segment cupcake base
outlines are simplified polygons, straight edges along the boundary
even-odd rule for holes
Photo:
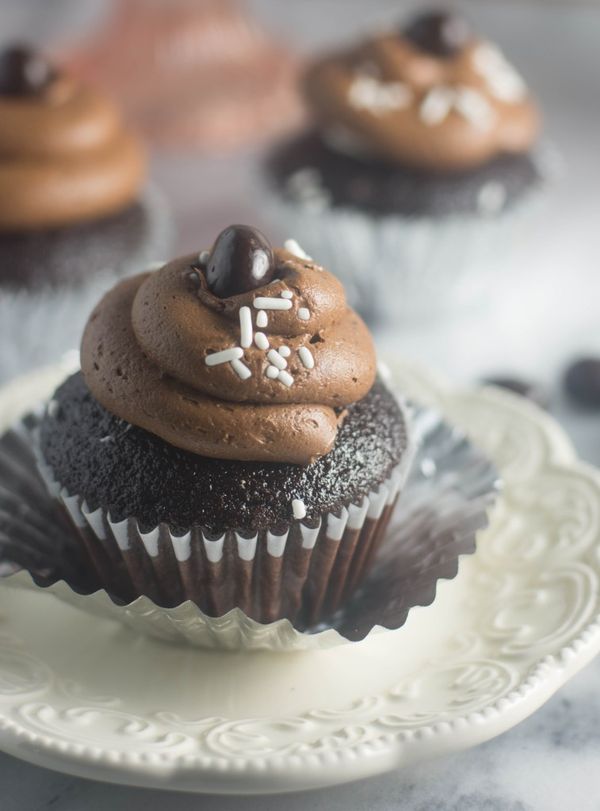
[[[546,149],[522,158],[504,156],[476,172],[434,178],[425,174],[382,166],[335,152],[311,138],[281,147],[268,161],[264,186],[265,216],[282,239],[295,238],[306,252],[335,273],[343,281],[349,303],[370,325],[427,320],[448,315],[456,316],[489,300],[490,285],[495,277],[505,279],[511,267],[511,251],[524,239],[536,218],[546,179],[554,174],[552,153]]]
[[[82,331],[90,311],[104,293],[113,285],[118,277],[142,271],[150,264],[168,256],[172,237],[172,223],[168,207],[161,193],[150,186],[136,205],[136,211],[108,223],[57,232],[56,240],[40,236],[39,243],[36,238],[0,236],[0,382],[47,363],[56,361],[62,354],[79,346]],[[121,233],[120,254],[116,246],[102,245],[112,232],[124,231],[130,215],[137,224],[137,230],[130,237]],[[13,256],[7,250],[12,239],[23,248]],[[62,258],[66,262],[63,270],[58,264]],[[99,230],[87,240],[97,225]]]
[[[98,274],[158,258],[154,250],[167,248],[163,234],[166,226],[157,220],[162,214],[163,203],[156,199],[156,192],[151,192],[143,199],[109,217],[64,227],[26,233],[0,233],[0,288],[6,291],[30,290],[36,291],[42,288],[78,287],[88,282]]]
[[[269,158],[266,167],[268,176],[277,192],[293,203],[321,201],[335,211],[339,209],[352,210],[376,217],[400,216],[409,218],[422,217],[440,218],[464,214],[484,217],[508,210],[544,181],[537,161],[533,155],[504,154],[473,170],[449,173],[434,173],[411,167],[386,163],[345,153],[329,146],[315,133],[310,133],[278,147]]]
[[[235,607],[262,623],[285,617],[307,626],[334,612],[356,587],[370,567],[411,464],[413,448],[405,410],[379,380],[363,399],[349,406],[332,451],[308,466],[212,459],[181,450],[109,413],[93,398],[81,374],[75,374],[56,390],[36,432],[40,469],[50,492],[58,498],[73,522],[100,585],[124,603],[143,595],[166,608],[190,600],[209,616],[220,616]],[[296,499],[304,503],[305,515],[295,519],[293,508]]]
[[[373,567],[362,586],[324,622],[304,628],[299,619],[294,628],[286,619],[267,625],[255,621],[239,608],[213,617],[188,600],[166,609],[144,595],[124,605],[98,583],[84,582],[81,575],[95,571],[89,560],[80,562],[79,574],[66,564],[77,559],[77,550],[85,550],[78,533],[68,532],[57,521],[57,508],[67,493],[53,500],[38,476],[32,452],[31,434],[10,432],[0,439],[0,575],[19,586],[36,587],[23,575],[7,577],[20,568],[28,569],[37,584],[62,600],[95,615],[114,618],[137,632],[166,640],[203,647],[255,650],[297,650],[326,647],[362,639],[375,630],[400,628],[413,606],[431,604],[439,578],[452,578],[457,574],[459,556],[475,551],[475,535],[487,522],[487,513],[496,495],[498,483],[496,468],[459,432],[428,409],[417,408],[413,416],[419,447],[399,505],[387,531],[371,547],[381,544]],[[65,501],[94,549],[111,546],[106,537],[126,539],[130,548],[116,552],[127,568],[126,558],[156,572],[161,547],[173,549],[168,565],[179,580],[187,562],[180,559],[190,543],[189,570],[199,558],[203,566],[230,567],[229,573],[262,565],[256,550],[251,562],[252,543],[232,536],[225,538],[219,550],[209,538],[178,538],[165,531],[154,538],[141,534],[135,525],[114,528],[98,522],[77,501]],[[338,553],[332,566],[344,569],[348,561],[343,544],[351,548],[350,516],[340,542],[333,541]],[[297,536],[305,537],[307,532],[300,524],[287,540],[289,548],[301,553],[302,545]],[[352,557],[347,578],[357,569],[358,559]],[[8,500],[20,502],[21,510],[7,509]],[[46,535],[35,532],[38,523],[47,528]],[[36,417],[29,427],[35,431]],[[192,555],[192,543],[199,545]]]

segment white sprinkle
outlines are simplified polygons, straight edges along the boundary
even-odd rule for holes
[[[205,356],[205,364],[210,367],[218,365],[238,359],[243,358],[243,349],[239,347],[233,347]]]
[[[412,93],[409,87],[401,82],[382,82],[373,77],[358,74],[352,83],[348,92],[348,99],[351,105],[359,110],[365,109],[377,116],[404,108],[409,105],[412,99]]]
[[[492,127],[495,119],[495,113],[491,105],[482,93],[476,89],[468,86],[462,86],[457,88],[454,106],[457,111],[474,126],[483,131],[488,130]]]
[[[285,250],[300,258],[305,260],[312,261],[312,257],[309,256],[301,247],[298,242],[294,239],[289,239],[284,242],[284,246]]]
[[[286,371],[280,371],[278,375],[278,380],[282,383],[288,387],[292,386],[294,381],[292,376]]]
[[[319,187],[321,182],[321,176],[319,170],[313,167],[305,167],[293,173],[285,183],[291,191],[302,194],[307,190],[313,191]]]
[[[301,307],[298,311],[298,317],[300,320],[307,321],[310,319],[310,312],[307,308],[303,307]]]
[[[489,181],[481,187],[478,194],[477,203],[479,211],[485,214],[494,214],[502,210],[506,202],[507,196],[507,192],[505,186],[501,183],[497,181]]]
[[[288,299],[263,297],[259,297],[253,300],[253,305],[256,309],[273,310],[287,310],[292,308],[292,302]]]
[[[251,377],[251,371],[240,359],[234,359],[230,364],[235,373],[243,380],[245,380]]]
[[[206,266],[210,257],[210,252],[205,250],[199,253],[198,258],[199,262],[202,267]]]
[[[270,345],[267,336],[262,332],[256,332],[254,336],[254,342],[258,348],[264,351],[268,350]]]
[[[310,369],[314,369],[314,358],[310,350],[307,347],[303,346],[299,348],[298,353],[301,361],[305,368]]]
[[[113,441],[113,436],[111,435],[107,435],[101,438],[100,438],[99,442],[104,444],[105,443]]]
[[[278,348],[279,353],[282,357],[286,358],[290,356],[291,354],[291,350],[288,346],[284,345],[283,345]]]
[[[55,418],[58,414],[60,410],[59,404],[57,400],[53,399],[49,401],[47,408],[47,413],[50,418]]]
[[[275,366],[280,370],[284,370],[287,366],[287,363],[281,355],[274,349],[270,349],[268,353],[267,352],[267,357],[271,363]]]
[[[419,111],[420,118],[426,125],[431,126],[441,123],[448,115],[452,107],[454,100],[454,93],[451,88],[443,86],[439,86],[431,89],[425,96],[420,106]]]
[[[279,369],[273,365],[269,365],[266,369],[265,373],[268,378],[271,379],[275,379],[278,377],[279,373]]]
[[[304,502],[300,499],[292,499],[292,512],[295,519],[299,520],[305,517],[307,513],[306,508]]]
[[[506,59],[501,51],[493,43],[483,42],[475,49],[472,55],[473,68],[485,79],[492,94],[502,101],[509,103],[517,103],[527,96],[527,88],[523,79],[515,69]]]
[[[244,306],[239,309],[240,331],[240,343],[242,348],[248,348],[252,345],[253,335],[252,316],[250,307]]]
[[[293,292],[288,290],[285,290],[281,292],[281,297],[285,299],[292,299],[293,297]]]
[[[263,310],[259,310],[257,314],[256,321],[256,325],[260,328],[266,328],[268,325],[268,317],[267,313]]]

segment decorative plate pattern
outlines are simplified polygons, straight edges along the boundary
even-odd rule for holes
[[[301,789],[351,780],[479,743],[507,729],[531,713],[600,649],[600,473],[576,460],[566,437],[551,419],[523,400],[496,390],[452,391],[423,370],[399,364],[393,375],[408,394],[431,403],[468,432],[496,462],[504,476],[505,488],[475,555],[462,560],[457,578],[440,583],[434,605],[414,609],[404,627],[350,646],[291,654],[204,652],[137,638],[111,621],[88,617],[45,594],[0,588],[0,748],[43,765],[99,779],[200,791],[261,792]],[[0,428],[45,395],[65,371],[53,369],[0,393]],[[41,609],[47,622],[38,623]]]

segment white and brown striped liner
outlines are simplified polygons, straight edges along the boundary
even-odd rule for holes
[[[248,538],[232,530],[215,537],[196,526],[183,535],[175,535],[164,522],[148,532],[142,532],[134,516],[115,523],[102,507],[92,511],[79,495],[72,495],[55,480],[52,471],[38,455],[38,469],[51,494],[63,504],[85,547],[90,562],[104,590],[126,604],[144,594],[163,608],[172,608],[190,599],[208,616],[218,617],[237,607],[251,618],[263,623],[285,618],[303,626],[313,625],[334,612],[362,580],[372,564],[409,471],[415,449],[410,443],[400,463],[385,481],[356,504],[351,503],[338,514],[326,513],[315,527],[304,521],[292,521],[284,535],[265,529]]]

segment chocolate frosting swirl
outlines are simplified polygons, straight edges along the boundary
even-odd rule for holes
[[[307,72],[304,83],[305,95],[325,138],[338,149],[369,155],[393,162],[436,171],[456,171],[480,166],[500,153],[525,153],[535,141],[539,127],[538,111],[522,79],[494,45],[471,36],[456,52],[443,55],[424,50],[399,31],[375,37],[343,52],[318,60]]]
[[[42,92],[29,95],[0,94],[0,229],[4,231],[22,231],[61,226],[110,215],[128,206],[134,199],[143,181],[145,170],[143,150],[138,140],[124,129],[119,115],[113,104],[94,89],[81,85],[69,77],[57,74]]]
[[[282,249],[274,251],[277,278],[260,288],[224,299],[213,296],[201,271],[190,274],[196,255],[179,258],[156,271],[125,280],[110,291],[91,314],[82,342],[82,372],[93,395],[107,410],[179,447],[201,455],[216,458],[307,464],[331,451],[346,406],[364,396],[374,383],[376,367],[374,348],[367,327],[347,305],[340,281],[317,265]],[[211,356],[234,349],[236,357],[212,364]],[[242,333],[241,320],[243,315],[250,317],[252,345],[248,345],[248,332]],[[275,299],[289,309],[269,309]]]

